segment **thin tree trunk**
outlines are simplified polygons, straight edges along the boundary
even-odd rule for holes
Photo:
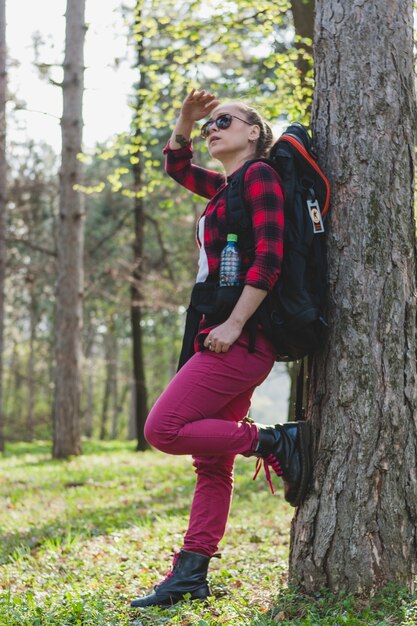
[[[133,272],[133,284],[131,288],[131,318],[132,338],[133,366],[135,393],[135,416],[137,440],[137,451],[148,449],[148,445],[144,437],[144,427],[148,412],[147,403],[147,392],[145,376],[142,322],[142,312],[140,286],[142,278],[140,266],[141,266],[143,250],[143,227],[144,223],[143,214],[143,203],[141,199],[137,199],[134,206],[135,221],[134,264],[135,268]],[[140,174],[135,174],[135,185],[140,179]],[[136,172],[139,169],[135,167]]]
[[[13,340],[13,345],[9,362],[7,364],[7,371],[8,375],[3,382],[7,381],[7,385],[4,385],[3,392],[3,398],[5,410],[10,421],[13,422],[15,417],[18,413],[16,410],[16,403],[18,383],[18,378],[17,373],[19,369],[19,358],[17,344],[16,340]]]
[[[83,258],[84,216],[83,195],[75,190],[74,186],[82,180],[81,164],[77,157],[82,148],[82,107],[84,74],[85,0],[68,0],[66,15],[66,35],[63,88],[63,114],[61,122],[62,134],[62,164],[60,174],[60,200],[58,230],[58,266],[55,355],[56,361],[54,408],[54,431],[53,454],[54,458],[64,458],[81,452],[80,433],[80,375],[83,287]]]
[[[92,365],[92,356],[93,354],[95,337],[93,332],[88,332],[86,338],[84,352],[85,350],[85,358],[84,360],[86,372],[85,381],[85,401],[86,403],[84,413],[84,433],[87,438],[92,438],[93,424],[94,396],[94,373]]]
[[[136,409],[136,387],[133,379],[130,386],[130,395],[129,412],[128,435],[128,440],[137,439],[137,432]]]
[[[0,3],[0,452],[4,451],[5,447],[4,432],[4,413],[3,390],[3,369],[4,335],[5,293],[6,249],[6,199],[7,177],[6,148],[6,115],[7,83],[6,60],[7,55],[6,42],[6,27],[5,0],[1,0]]]
[[[112,416],[111,439],[116,439],[118,430],[119,403],[118,390],[118,339],[115,331],[113,331],[112,338],[112,364],[111,387],[112,409]]]
[[[314,24],[315,4],[315,0],[291,0],[291,9],[295,26],[296,33],[302,37],[307,37],[312,40],[314,35]]]
[[[12,412],[13,402],[14,362],[16,358],[16,344],[13,340],[13,345],[9,348],[11,353],[8,360],[5,364],[5,371],[7,371],[7,376],[4,376],[3,385],[3,398],[4,414],[10,416]]]
[[[124,410],[125,405],[127,405],[127,425],[126,423],[127,431],[125,437],[127,434],[127,439],[135,439],[135,433],[131,438],[130,435],[131,409],[129,400],[131,391],[131,383],[125,382],[122,387],[121,391],[119,393],[119,386],[118,389],[118,397],[117,430],[116,436],[117,434],[121,439],[121,435],[119,425],[119,416]]]
[[[87,399],[85,417],[85,435],[88,439],[92,437],[93,410],[94,402],[93,403],[94,395],[94,379],[92,371],[90,370],[87,376]]]
[[[314,31],[315,0],[291,0],[291,9],[293,16],[294,28],[297,39],[295,45],[300,52],[295,62],[300,74],[301,82],[303,88],[307,86],[306,76],[311,67],[310,60],[305,58],[304,51],[306,51],[312,58],[313,54],[313,48],[306,40],[313,41]],[[311,105],[309,104],[307,113],[311,114]],[[300,37],[303,41],[298,40]]]
[[[402,583],[412,588],[417,570],[417,485],[416,354],[416,260],[413,197],[415,110],[413,63],[413,0],[387,0],[362,1],[318,0],[316,17],[314,125],[322,163],[332,182],[331,228],[328,241],[330,276],[329,310],[330,334],[328,345],[312,366],[308,412],[316,433],[314,482],[311,493],[297,513],[293,524],[290,563],[290,578],[310,593],[328,585],[331,589],[372,594],[388,582]]]
[[[33,281],[33,277],[30,277],[30,337],[29,350],[28,373],[28,406],[27,429],[26,437],[27,441],[33,441],[35,428],[34,408],[35,402],[35,357],[34,350],[36,338],[37,315],[36,298]]]
[[[112,391],[112,384],[113,368],[112,364],[113,360],[113,345],[111,331],[104,336],[105,348],[105,380],[103,397],[102,410],[100,433],[100,440],[105,440],[107,433],[107,427],[109,408]]]
[[[148,412],[144,357],[142,322],[142,299],[141,286],[143,278],[142,269],[144,242],[144,228],[145,220],[144,203],[142,197],[135,197],[134,204],[135,235],[133,246],[134,253],[131,294],[131,320],[132,338],[133,368],[135,391],[135,400],[134,404],[137,440],[137,451],[145,450],[149,447],[144,437],[144,427]],[[142,187],[142,167],[140,161],[132,167],[135,191],[139,191]],[[143,40],[140,40],[137,44],[138,70],[143,62]],[[140,25],[142,2],[138,2],[136,12],[136,24]],[[140,94],[140,89],[145,88],[145,74],[141,71],[138,89]],[[139,95],[137,99],[137,109],[140,118],[142,99]],[[137,124],[135,134],[140,140],[141,130]]]

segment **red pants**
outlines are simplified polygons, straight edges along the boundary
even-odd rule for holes
[[[197,482],[191,509],[189,525],[184,541],[184,549],[211,556],[216,552],[226,527],[233,490],[233,470],[235,455],[249,453],[255,449],[259,432],[255,425],[242,420],[247,414],[254,389],[264,380],[272,368],[275,358],[274,349],[268,340],[259,332],[256,338],[256,348],[254,353],[249,353],[247,335],[243,334],[227,352],[218,354],[207,350],[195,354],[174,377],[149,414],[145,427],[145,437],[153,447],[170,454],[192,454],[197,477]]]

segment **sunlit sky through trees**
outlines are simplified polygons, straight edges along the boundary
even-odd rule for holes
[[[9,92],[29,111],[20,110],[7,119],[9,139],[23,140],[27,137],[45,141],[60,151],[60,132],[59,119],[62,109],[62,92],[59,87],[51,85],[48,78],[40,78],[39,71],[34,65],[35,57],[34,37],[42,42],[39,46],[38,63],[57,64],[49,70],[51,79],[59,83],[62,78],[62,70],[59,66],[63,60],[64,49],[66,0],[10,0],[6,3],[7,37],[9,60]],[[131,68],[134,57],[133,42],[128,45],[128,27],[120,9],[122,2],[118,0],[86,0],[86,20],[88,27],[85,46],[85,53],[84,142],[87,149],[119,132],[128,129],[131,117],[128,101],[137,74]],[[130,7],[134,5],[133,0],[124,0],[123,5]],[[15,103],[9,103],[9,112],[14,108]]]

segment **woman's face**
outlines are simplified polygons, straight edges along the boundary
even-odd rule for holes
[[[245,113],[241,111],[239,107],[232,103],[220,104],[211,114],[209,122],[219,120],[220,129],[215,123],[211,123],[208,129],[207,143],[210,155],[219,159],[223,155],[230,155],[237,154],[242,151],[247,151],[250,145],[255,146],[255,142],[259,134],[259,127],[246,121]],[[226,114],[228,117],[223,118]],[[225,128],[226,124],[229,127]]]

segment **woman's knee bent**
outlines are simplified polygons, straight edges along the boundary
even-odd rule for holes
[[[152,410],[147,418],[144,429],[144,435],[147,442],[155,448],[163,452],[170,453],[176,453],[173,449],[178,433],[177,431],[166,417]]]

